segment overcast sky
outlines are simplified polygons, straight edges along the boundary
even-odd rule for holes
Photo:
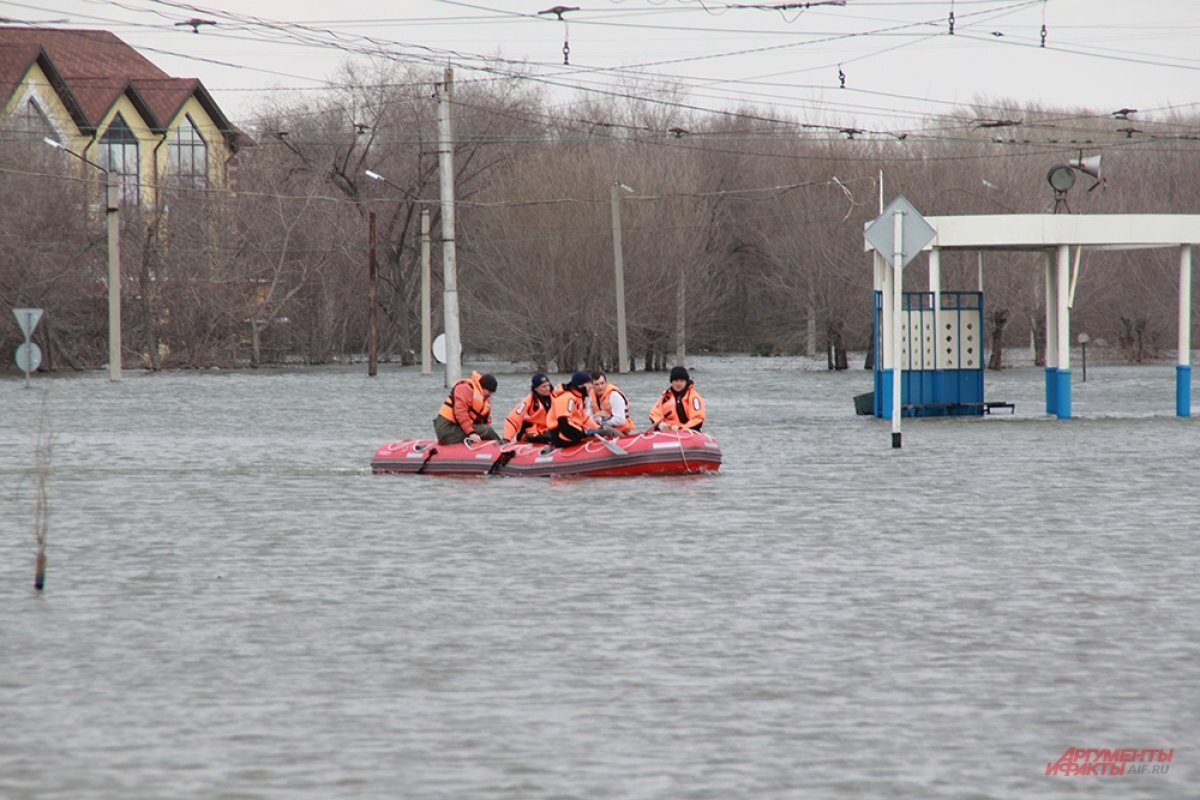
[[[571,90],[628,91],[630,75],[670,79],[687,87],[690,106],[725,110],[745,101],[801,118],[878,130],[916,127],[915,114],[939,114],[979,100],[1013,100],[1107,113],[1133,107],[1145,118],[1161,116],[1172,106],[1191,115],[1200,105],[1200,0],[845,0],[844,4],[812,2],[809,9],[764,10],[756,4],[699,0],[570,0],[580,9],[557,16],[537,13],[557,5],[549,0],[391,0],[198,0],[192,4],[165,0],[32,0],[21,2],[0,1],[0,17],[15,22],[60,27],[103,28],[114,32],[174,77],[198,77],[235,121],[244,121],[254,107],[278,92],[311,93],[329,85],[342,61],[378,51],[406,61],[455,66],[457,81],[485,76],[475,69],[495,55],[518,62],[558,99],[572,97]],[[196,32],[179,22],[195,18],[215,21]],[[569,47],[569,65],[564,65],[564,41]]]

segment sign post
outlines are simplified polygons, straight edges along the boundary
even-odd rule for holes
[[[25,371],[25,387],[30,388],[30,374],[38,369],[41,363],[42,354],[39,347],[31,341],[31,336],[43,314],[43,308],[14,308],[13,312],[25,339],[24,343],[18,346],[15,355],[15,362]]]
[[[903,295],[902,280],[903,268],[936,237],[936,232],[906,198],[898,195],[880,216],[866,226],[864,235],[869,245],[892,265],[893,271],[891,351],[892,369],[892,448],[900,448],[902,439],[901,425],[902,407],[902,326],[905,321],[902,315]]]

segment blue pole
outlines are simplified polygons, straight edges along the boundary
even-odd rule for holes
[[[1057,369],[1057,402],[1056,411],[1058,419],[1071,419],[1071,374],[1069,369]]]
[[[890,420],[892,416],[892,398],[893,396],[894,370],[890,369],[885,369],[880,371],[879,376],[879,381],[880,391],[876,394],[875,401],[878,411],[877,416]]]
[[[1047,414],[1055,414],[1057,409],[1057,367],[1047,367],[1045,370],[1045,401]]]
[[[1178,364],[1176,368],[1176,415],[1182,417],[1190,417],[1191,365]]]

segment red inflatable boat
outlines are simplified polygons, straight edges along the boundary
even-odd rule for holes
[[[675,475],[716,472],[721,465],[721,451],[716,439],[706,434],[682,429],[678,431],[652,431],[609,439],[595,438],[573,447],[559,449],[543,445],[522,443],[502,444],[489,440],[476,444],[439,445],[429,440],[405,439],[386,443],[379,447],[372,460],[372,472],[377,473],[444,475],[573,476]]]

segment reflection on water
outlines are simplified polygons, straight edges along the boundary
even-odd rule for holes
[[[1174,418],[1174,367],[1095,367],[1073,389],[1074,421],[1044,416],[1041,369],[988,374],[988,398],[1016,402],[1015,416],[904,422],[904,449],[890,449],[890,422],[854,416],[851,397],[870,388],[867,372],[831,373],[804,359],[703,358],[691,365],[725,455],[719,476],[596,480],[450,479],[369,475],[370,453],[384,439],[429,435],[442,380],[390,367],[371,380],[362,369],[137,375],[111,386],[102,376],[0,380],[0,516],[0,796],[21,798],[634,797],[1184,797],[1197,780],[1200,572],[1194,508],[1195,421]],[[1044,771],[1069,746],[1175,748],[1170,774],[1111,778],[1046,778]],[[43,395],[47,393],[54,445],[47,592],[33,593],[33,452]],[[643,417],[666,378],[639,373],[615,377]],[[525,374],[501,374],[497,410],[503,415],[529,385]]]

